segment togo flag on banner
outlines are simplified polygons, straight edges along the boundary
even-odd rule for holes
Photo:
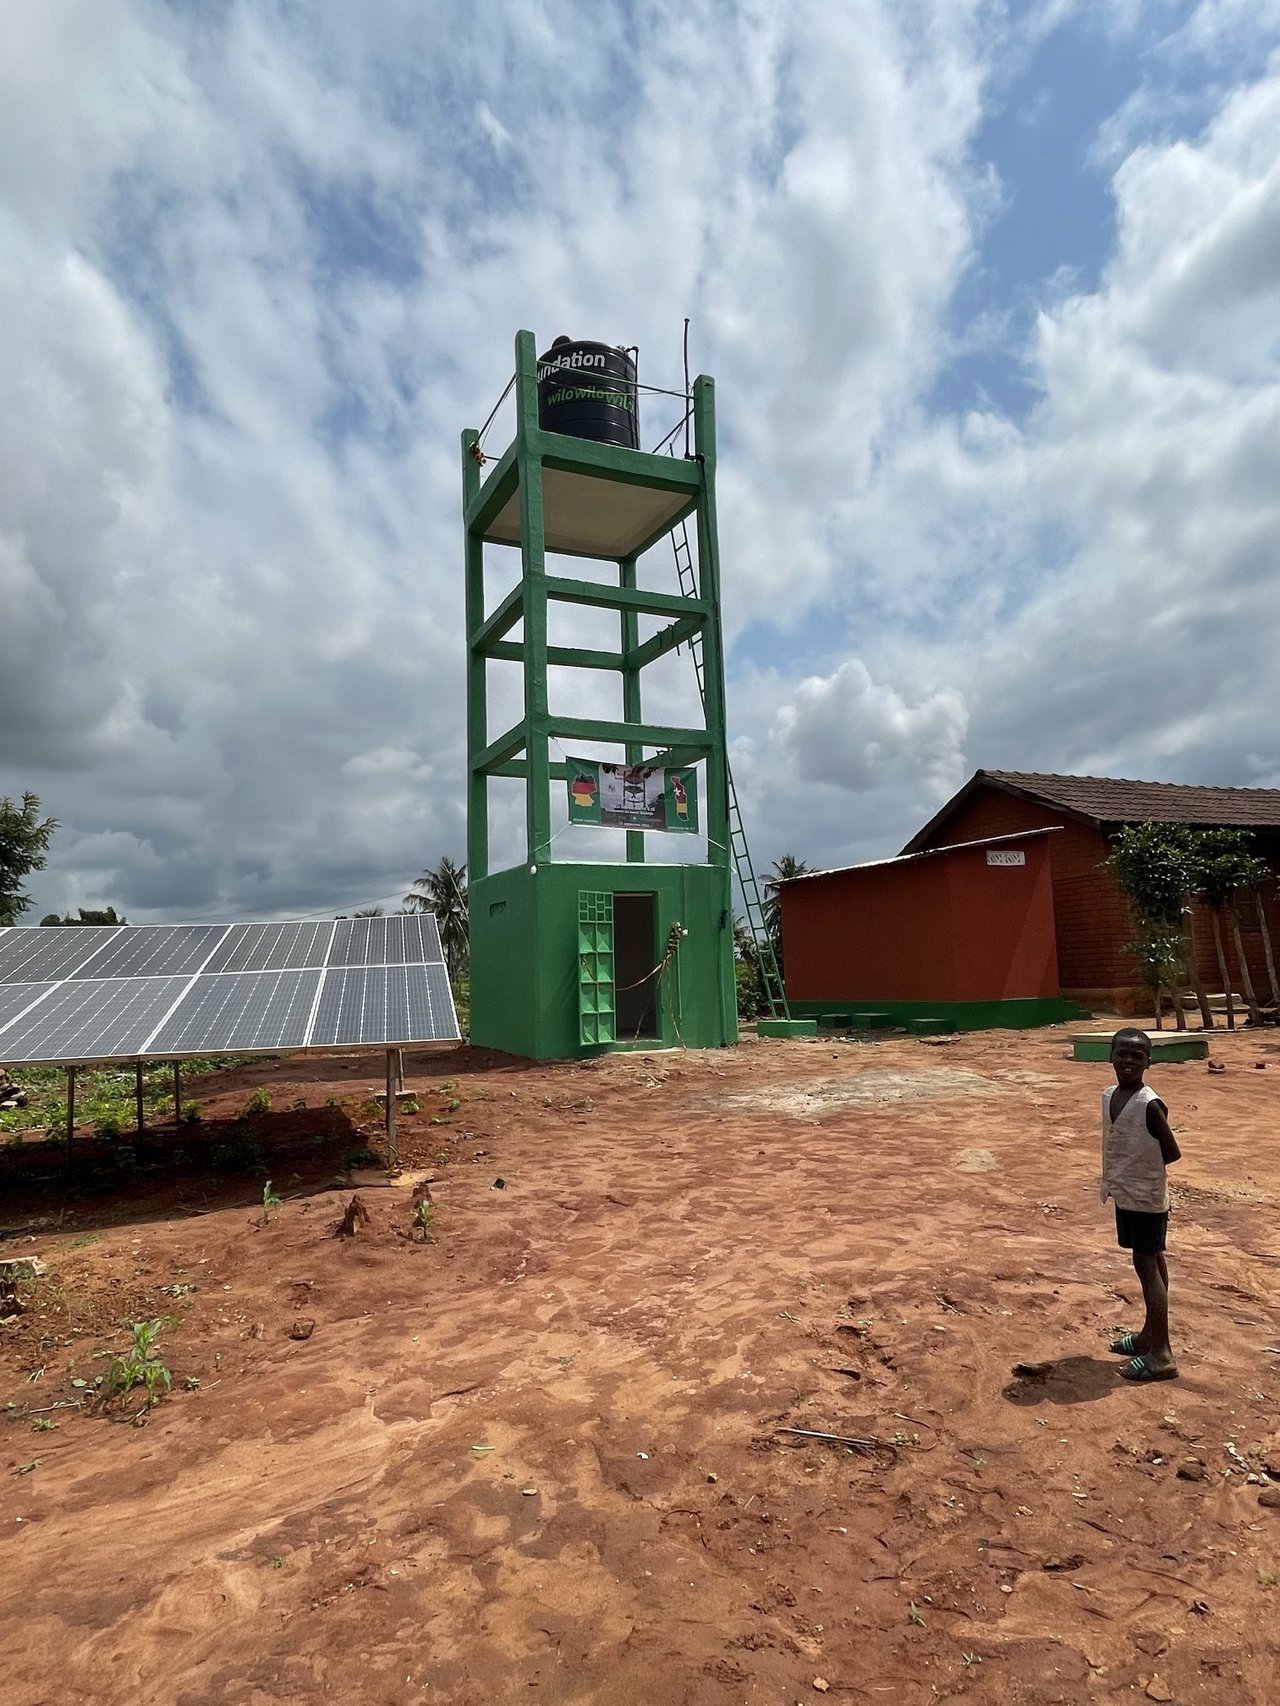
[[[568,810],[569,822],[648,831],[697,833],[698,826],[695,769],[614,765],[569,757]]]

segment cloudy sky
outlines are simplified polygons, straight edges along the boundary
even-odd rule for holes
[[[818,866],[892,853],[977,766],[1280,787],[1276,705],[1280,628],[1280,4],[1275,0],[736,0],[171,0],[11,0],[0,60],[0,795],[33,790],[61,824],[31,912],[113,903],[136,922],[314,914],[391,901],[422,866],[465,849],[459,429],[482,422],[510,374],[516,329],[639,343],[644,380],[679,384],[681,323],[690,316],[694,367],[716,376],[721,442],[720,506],[733,768],[758,864],[789,850]],[[497,813],[496,863],[517,856],[512,811]],[[655,402],[644,417],[647,443],[669,424]]]

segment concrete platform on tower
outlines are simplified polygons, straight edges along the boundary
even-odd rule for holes
[[[697,498],[686,480],[641,484],[619,478],[612,463],[658,464],[655,478],[678,469],[683,477],[686,465],[673,459],[615,447],[591,445],[589,450],[606,452],[608,464],[590,469],[569,469],[545,462],[542,476],[545,549],[549,552],[612,560],[640,553],[693,511]],[[482,534],[487,542],[520,545],[521,491],[516,483]]]

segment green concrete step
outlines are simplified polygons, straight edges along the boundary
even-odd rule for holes
[[[857,1011],[851,1014],[849,1022],[853,1029],[876,1029],[888,1027],[892,1022],[892,1014],[887,1012],[867,1012]]]
[[[786,1038],[813,1037],[818,1034],[818,1021],[814,1018],[785,1020],[781,1019],[761,1019],[757,1021],[756,1028],[757,1035]]]
[[[1174,1031],[1170,1032],[1147,1032],[1151,1038],[1153,1063],[1164,1061],[1184,1061],[1208,1058],[1210,1037],[1200,1032]],[[1077,1033],[1072,1039],[1074,1059],[1085,1061],[1109,1061],[1112,1032]]]
[[[956,1028],[953,1020],[939,1016],[920,1016],[906,1020],[907,1029],[914,1034],[941,1034],[954,1032]]]

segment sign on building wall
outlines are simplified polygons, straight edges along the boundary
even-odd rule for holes
[[[1018,867],[1025,866],[1026,860],[1025,852],[1020,850],[994,849],[988,849],[986,855],[986,862],[988,866],[1013,866]]]
[[[694,769],[615,765],[569,757],[568,810],[569,822],[648,831],[696,833],[698,829],[696,775]]]

